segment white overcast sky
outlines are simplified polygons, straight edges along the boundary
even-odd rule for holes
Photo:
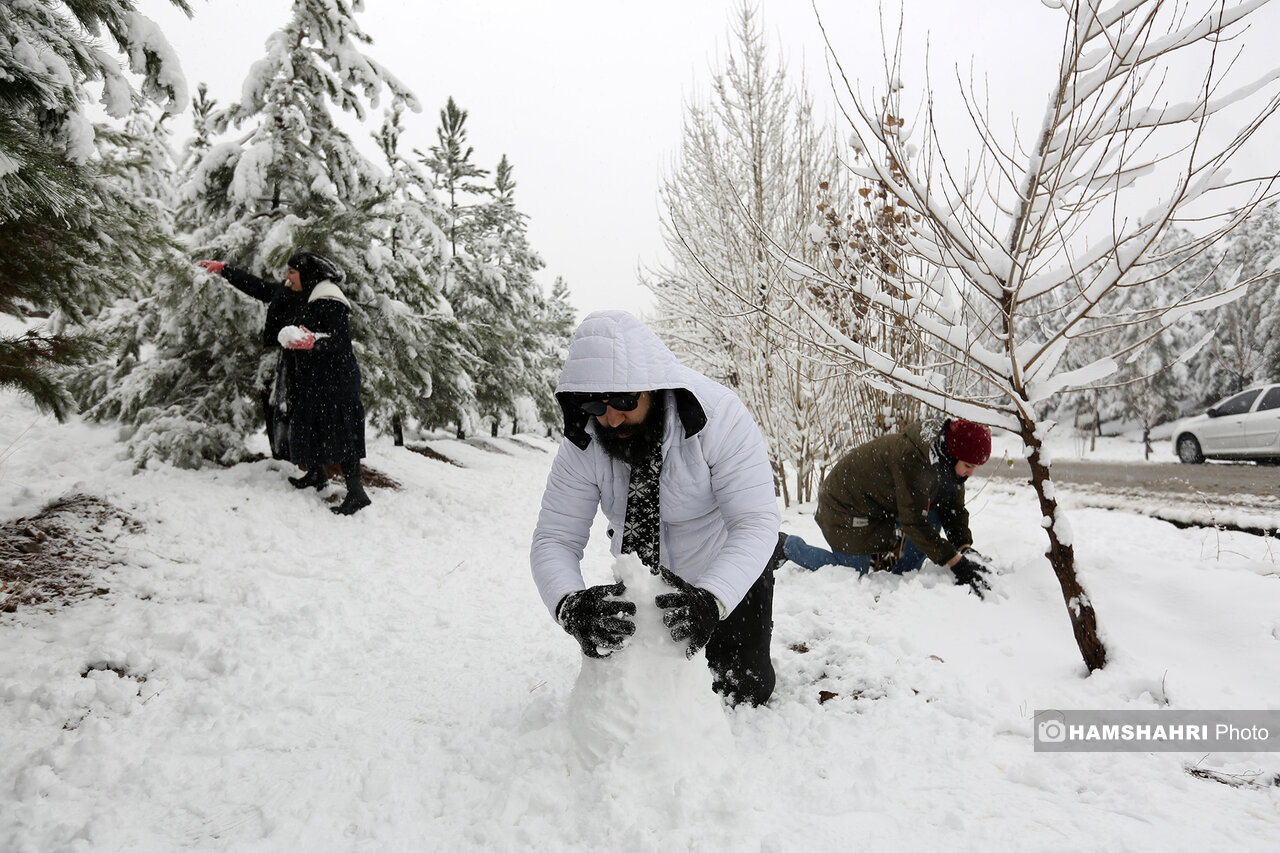
[[[658,186],[678,150],[685,104],[707,99],[711,75],[726,47],[736,0],[375,0],[368,0],[357,20],[374,41],[366,52],[396,75],[422,101],[423,113],[406,118],[408,148],[434,145],[439,110],[451,95],[468,113],[468,139],[478,165],[491,169],[505,152],[515,167],[517,205],[528,215],[531,242],[548,266],[539,276],[546,286],[562,275],[580,312],[616,307],[641,312],[649,303],[647,291],[638,284],[638,268],[655,266],[666,257],[659,234]],[[904,0],[906,37],[921,55],[928,38],[934,87],[951,95],[956,65],[989,81],[995,102],[1037,123],[1056,61],[1062,18],[1035,0]],[[249,65],[262,56],[265,38],[288,21],[291,0],[193,0],[195,18],[188,20],[164,0],[139,0],[139,10],[158,22],[181,58],[190,89],[204,81],[221,104],[236,101]],[[815,92],[830,86],[817,18],[810,0],[761,0],[761,20],[772,47],[797,81],[803,68]],[[878,1],[874,0],[817,0],[817,8],[846,72],[868,86],[883,79]],[[909,89],[922,85],[920,70],[903,74]],[[894,0],[884,0],[887,15],[897,16]],[[371,131],[382,117],[379,109],[370,113]]]

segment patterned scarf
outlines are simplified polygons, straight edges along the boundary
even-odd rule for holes
[[[645,457],[631,468],[621,550],[624,553],[634,553],[655,574],[659,572],[660,539],[660,516],[659,485],[662,462],[661,441],[651,442]]]

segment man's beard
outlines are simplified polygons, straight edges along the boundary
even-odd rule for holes
[[[634,466],[646,458],[652,448],[660,444],[663,436],[665,423],[665,408],[660,398],[655,395],[648,412],[643,420],[637,424],[623,424],[615,428],[606,427],[597,420],[595,426],[595,436],[605,453],[613,458]],[[630,434],[623,437],[624,431]]]

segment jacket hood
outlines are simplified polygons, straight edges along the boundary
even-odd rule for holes
[[[586,429],[590,416],[578,409],[574,400],[575,395],[649,391],[671,389],[675,395],[676,407],[687,437],[696,434],[706,423],[705,413],[693,390],[700,375],[682,365],[655,333],[633,315],[623,311],[611,310],[595,312],[587,316],[575,331],[570,341],[568,354],[555,394],[564,415],[564,436],[584,450],[591,440]]]
[[[933,466],[955,465],[955,461],[945,452],[945,442],[946,426],[950,422],[947,418],[934,416],[909,424],[902,429],[902,434],[913,444],[917,451]]]

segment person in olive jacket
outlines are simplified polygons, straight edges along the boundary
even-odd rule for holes
[[[816,547],[791,534],[783,547],[789,560],[812,571],[826,565],[845,565],[862,571],[886,570],[899,574],[920,569],[925,557],[952,570],[957,584],[969,586],[980,598],[986,588],[987,559],[973,550],[964,490],[966,479],[991,456],[991,428],[960,419],[934,419],[908,425],[902,432],[886,435],[856,447],[837,462],[820,487],[815,520],[833,551]]]
[[[223,278],[249,296],[269,304],[262,338],[264,346],[284,348],[268,415],[274,453],[282,452],[294,463],[309,469],[304,477],[289,478],[294,487],[323,489],[328,484],[325,463],[340,463],[347,488],[346,498],[333,512],[349,516],[371,503],[363,486],[361,460],[365,455],[365,412],[360,398],[361,374],[352,348],[349,324],[350,304],[338,286],[344,275],[328,258],[309,252],[298,252],[289,257],[285,283],[278,285],[267,283],[243,270],[215,261],[199,261],[199,265]]]

